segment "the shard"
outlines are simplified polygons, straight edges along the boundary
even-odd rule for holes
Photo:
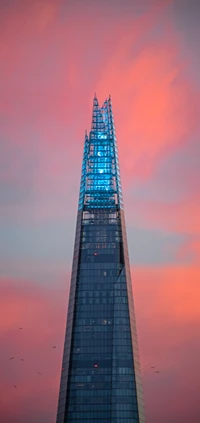
[[[57,416],[57,423],[145,423],[145,417],[135,319],[130,269],[126,233],[117,146],[111,100],[110,96],[100,108],[95,94],[93,102],[92,123],[90,134],[85,136],[84,149],[73,261],[66,332],[61,377]]]

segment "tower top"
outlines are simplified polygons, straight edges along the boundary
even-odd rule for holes
[[[98,103],[98,99],[96,91],[94,93],[93,102],[95,99]],[[104,103],[108,101],[109,100],[111,100],[111,94],[109,94],[108,97],[107,96],[104,102]]]
[[[107,123],[105,117],[105,113],[107,116],[112,114],[112,112],[111,95],[109,93],[109,95],[105,100],[101,108],[99,105],[98,99],[95,91],[93,101],[92,117],[92,121],[91,130],[94,131],[98,131],[103,132],[107,131]]]

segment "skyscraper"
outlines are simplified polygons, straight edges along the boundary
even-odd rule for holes
[[[100,108],[95,94],[93,105],[91,133],[85,137],[77,220],[67,323],[62,367],[57,419],[57,423],[144,423],[145,419],[136,330],[131,280],[121,186],[117,147],[110,96]]]

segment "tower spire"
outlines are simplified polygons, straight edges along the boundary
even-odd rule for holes
[[[76,229],[66,332],[64,347],[57,417],[57,423],[110,422],[128,422],[145,423],[142,389],[132,288],[121,185],[117,146],[110,96],[100,109],[96,96],[93,101],[93,118],[92,129],[89,135],[85,138]]]
[[[94,131],[104,132],[105,130],[105,124],[104,124],[102,112],[97,99],[96,93],[95,91],[93,101],[92,118],[92,123],[91,130]]]

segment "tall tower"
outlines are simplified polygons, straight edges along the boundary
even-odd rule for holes
[[[110,96],[100,108],[95,94],[93,102],[92,123],[90,134],[85,137],[79,200],[70,292],[66,333],[65,339],[57,418],[57,423],[145,423],[145,418],[136,329],[128,252],[122,195],[116,138]]]

